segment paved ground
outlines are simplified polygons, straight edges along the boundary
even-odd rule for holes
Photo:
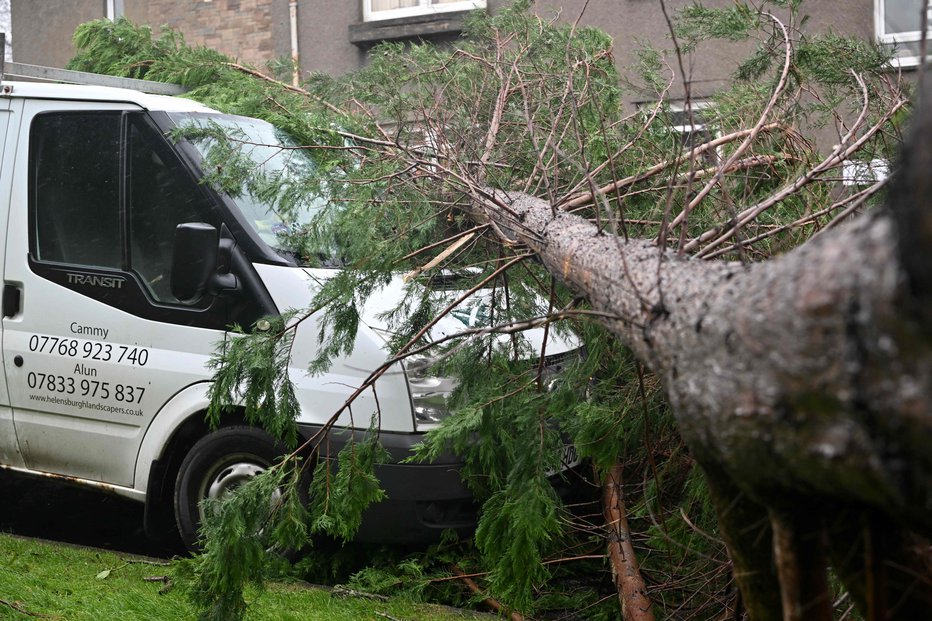
[[[166,557],[182,553],[180,541],[159,543],[148,540],[143,532],[143,505],[113,495],[68,485],[48,479],[28,477],[0,470],[0,531],[14,533],[20,535],[151,556]]]

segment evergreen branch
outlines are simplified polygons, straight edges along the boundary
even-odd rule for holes
[[[274,84],[284,90],[300,94],[312,99],[326,108],[331,112],[339,116],[346,116],[347,112],[328,102],[319,96],[299,87],[272,78],[256,70],[234,62],[227,62],[225,65],[240,72],[270,83]]]
[[[863,107],[857,121],[849,132],[828,156],[819,163],[767,198],[737,214],[734,222],[727,227],[716,227],[696,237],[684,246],[684,252],[689,252],[708,240],[713,240],[706,244],[698,256],[703,259],[713,250],[738,232],[743,226],[757,218],[762,213],[798,191],[825,171],[838,166],[861,148],[866,142],[874,137],[907,102],[906,98],[898,98],[882,115],[879,120],[866,130],[855,140],[854,138],[868,111],[867,91],[865,86]]]
[[[347,398],[344,402],[323,425],[320,430],[299,446],[292,454],[293,456],[317,446],[333,426],[346,409],[363,393],[374,386],[375,382],[392,366],[404,358],[407,351],[444,317],[460,304],[486,285],[490,281],[509,268],[525,259],[528,255],[521,255],[507,262],[481,281],[465,292],[438,314],[405,344],[400,348],[398,353],[375,368]]]
[[[611,166],[614,161],[634,146],[644,135],[662,110],[666,102],[668,93],[675,78],[675,73],[670,68],[670,78],[660,93],[656,102],[646,120],[640,124],[633,137],[619,148],[608,158],[592,170],[592,175],[597,175],[604,169]],[[582,181],[568,192],[566,196],[575,197],[571,200],[580,200],[585,196],[589,196],[592,201],[592,193],[578,195],[578,193],[585,182]],[[620,121],[625,122],[635,117],[638,113],[635,112]],[[572,208],[582,205],[564,205],[565,208]],[[603,187],[602,192],[607,194],[612,191]],[[618,178],[613,169],[612,178]],[[617,191],[621,187],[613,189]]]
[[[654,621],[654,616],[652,611],[653,605],[647,595],[646,587],[638,565],[632,544],[625,505],[622,494],[622,466],[617,462],[603,480],[603,505],[608,533],[608,547],[617,589],[623,620],[628,621]]]
[[[418,249],[402,257],[402,260],[408,260],[414,258],[422,253],[447,244],[456,240],[461,237],[474,234],[482,231],[488,228],[488,225],[482,224],[473,227],[464,231],[459,232],[453,235]]]
[[[865,202],[882,190],[888,184],[890,177],[885,177],[863,190],[839,200],[830,206],[787,224],[777,226],[763,234],[715,251],[705,257],[710,260],[715,259],[738,250],[740,246],[749,245],[761,241],[779,234],[805,225],[814,223],[819,219],[836,211],[840,208],[847,206],[843,211],[832,219],[822,230],[841,222],[859,208],[863,206]]]
[[[711,180],[693,197],[680,213],[670,223],[670,228],[682,225],[699,203],[709,195],[715,185],[721,182],[725,171],[738,162],[760,133],[786,87],[792,64],[793,47],[786,26],[775,16],[769,13],[763,13],[768,17],[779,27],[783,36],[785,50],[784,65],[777,84],[770,98],[757,121],[735,150],[722,165]]]
[[[466,233],[448,247],[427,263],[407,273],[402,277],[404,282],[409,282],[424,272],[433,268],[448,258],[474,237],[476,233]]]

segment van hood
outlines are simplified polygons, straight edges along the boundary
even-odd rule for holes
[[[436,341],[472,329],[488,327],[492,326],[492,292],[488,288],[476,292],[443,317],[433,326],[425,337],[428,342]],[[368,299],[361,317],[368,327],[383,335],[390,336],[384,316],[395,308],[404,298],[406,284],[401,276],[395,276],[391,282]],[[551,329],[547,333],[547,344],[545,352],[548,356],[565,353],[581,346],[579,340],[574,336],[560,333]],[[522,332],[533,352],[539,354],[542,348],[545,332],[544,328],[536,328]],[[453,289],[447,284],[444,288],[451,302],[462,295],[463,291]],[[498,338],[503,343],[509,342],[510,336],[502,334]]]
[[[390,359],[387,343],[390,336],[382,316],[404,299],[405,285],[400,275],[370,297],[361,312],[361,321],[351,354],[333,359],[331,367],[321,376],[310,376],[307,369],[319,350],[318,336],[321,327],[318,314],[305,319],[297,326],[291,348],[292,358],[290,373],[302,411],[300,422],[323,425],[373,371]],[[353,403],[352,412],[346,411],[338,421],[337,425],[366,429],[377,412],[382,430],[390,431],[415,431],[410,389],[404,366],[397,361],[376,381],[375,390],[364,391]],[[316,292],[337,270],[301,268],[263,264],[254,264],[279,310],[305,309]],[[427,340],[437,340],[473,327],[482,327],[488,319],[489,292],[478,292],[436,324],[427,336]],[[550,330],[548,334],[546,353],[549,359],[580,347],[578,339]],[[540,352],[545,332],[541,327],[524,333],[534,351]],[[508,335],[501,335],[502,342],[508,342]]]

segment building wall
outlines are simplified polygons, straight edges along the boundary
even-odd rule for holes
[[[163,23],[180,30],[190,44],[209,46],[260,68],[272,59],[291,56],[289,0],[124,0],[125,15],[134,21],[151,24],[156,32]],[[352,43],[353,31],[363,24],[362,0],[297,0],[299,50],[303,77],[314,71],[338,75],[364,66],[368,49],[378,41],[378,32],[365,41]],[[645,41],[660,49],[672,47],[667,25],[657,0],[538,0],[533,9],[541,18],[602,28],[613,37],[615,57],[622,71],[634,60],[636,49]],[[104,16],[106,0],[12,0],[13,32],[16,38],[14,61],[62,67],[72,55],[71,36],[77,24]],[[805,25],[808,32],[823,32],[831,28],[836,32],[870,39],[874,37],[873,0],[807,0],[803,9],[812,19]],[[750,48],[723,42],[708,46],[685,59],[692,94],[697,97],[710,96],[730,75],[738,62]],[[424,25],[405,20],[393,20],[400,23],[394,32],[416,32]],[[681,98],[684,90],[682,76],[677,77],[670,95]],[[694,0],[667,0],[668,11],[673,12]],[[511,0],[488,0],[488,10],[495,12]],[[448,40],[457,36],[456,29],[432,36],[433,40]],[[703,0],[707,6],[730,6],[733,0]],[[632,92],[631,100],[636,101],[639,95]]]
[[[16,39],[13,60],[17,62],[59,67],[64,67],[73,55],[72,36],[76,27],[83,22],[105,16],[105,0],[69,0],[65,11],[60,2],[29,0],[13,0],[11,4],[12,30]]]
[[[365,59],[365,50],[350,43],[348,33],[349,25],[362,21],[362,2],[355,0],[300,0],[298,4],[299,36],[299,47],[302,70],[305,76],[310,72],[321,72],[337,75],[351,71],[363,66]]]
[[[556,19],[560,22],[599,27],[612,35],[614,46],[613,54],[622,72],[635,60],[638,48],[647,42],[655,48],[672,50],[673,42],[659,2],[655,0],[592,0],[587,4],[582,0],[537,0],[534,4],[535,13],[546,19]],[[684,63],[691,93],[695,97],[710,96],[728,80],[740,61],[752,51],[752,45],[717,41],[703,46],[696,53],[684,57]],[[804,30],[810,34],[832,31],[839,34],[855,36],[870,40],[874,37],[872,0],[806,0],[801,11],[809,17]],[[671,54],[668,59],[677,75],[670,94],[674,98],[684,97],[683,79],[678,70],[676,57]],[[670,15],[688,5],[694,4],[695,0],[666,0],[666,6]],[[734,4],[733,0],[702,0],[702,4],[711,8],[725,8]],[[788,25],[790,19],[788,11],[774,11],[775,15]],[[489,5],[496,8],[506,2],[502,0],[493,0]],[[632,94],[631,99],[636,100],[638,94]]]
[[[124,16],[132,21],[136,23],[146,23],[148,14],[148,0],[123,0],[124,10]]]
[[[263,67],[271,59],[290,55],[288,0],[123,0],[124,15],[132,21],[151,25],[156,37],[162,24],[178,29],[189,43],[211,47],[230,55],[245,63]],[[106,17],[106,0],[12,0],[12,31],[19,34],[13,61],[63,68],[73,55],[72,36],[76,27],[85,21]]]
[[[556,0],[539,0],[535,5],[535,12],[545,19],[555,19],[564,23],[578,22],[581,26],[596,26],[612,35],[614,47],[613,53],[622,75],[627,74],[627,68],[635,61],[637,51],[644,43],[658,49],[670,49],[672,45],[669,29],[659,2],[639,0],[592,1],[583,9],[584,2],[560,2]],[[683,59],[693,97],[704,97],[712,94],[725,81],[736,66],[736,59],[743,55],[742,46],[734,43],[723,42],[707,48],[703,53]],[[671,56],[668,61],[677,75],[669,94],[675,99],[684,96],[683,78],[679,74],[676,58]],[[671,14],[688,4],[693,4],[692,0],[666,0],[667,9]],[[711,8],[719,8],[732,5],[732,0],[704,0],[703,4]],[[632,93],[631,97],[634,101],[640,98],[639,93]]]
[[[273,0],[149,0],[145,21],[154,26],[167,25],[180,31],[189,43],[206,46],[223,52],[245,63],[261,66],[276,56],[277,50],[273,36]]]
[[[672,48],[670,33],[659,2],[650,0],[535,0],[533,10],[545,20],[599,27],[613,37],[614,55],[622,71],[635,60],[637,49],[646,42],[659,49]],[[301,33],[301,65],[304,72],[319,71],[334,74],[340,74],[365,66],[368,44],[352,45],[348,32],[352,25],[362,23],[362,0],[344,0],[338,3],[326,0],[299,0],[299,17]],[[804,28],[809,33],[821,33],[831,30],[839,34],[856,36],[869,40],[874,37],[873,0],[806,0],[802,11],[810,17]],[[704,46],[700,51],[685,58],[687,78],[693,97],[710,96],[729,79],[739,61],[751,51],[751,45],[721,41]],[[673,98],[684,96],[683,80],[675,66],[675,57],[671,56],[670,61],[677,73],[670,93]],[[671,14],[696,0],[666,0],[667,9]],[[704,6],[721,8],[733,5],[733,0],[703,0]],[[487,0],[488,10],[494,12],[509,4],[511,0]],[[775,11],[778,17],[789,23],[788,11]],[[631,93],[631,102],[638,99],[638,93]]]

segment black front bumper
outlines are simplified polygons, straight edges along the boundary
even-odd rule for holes
[[[430,463],[398,463],[412,455],[412,447],[424,439],[423,433],[397,433],[379,432],[379,440],[390,455],[388,462],[376,465],[375,472],[388,498],[372,505],[364,512],[361,527],[354,540],[360,542],[394,544],[429,543],[438,541],[443,530],[453,530],[462,536],[469,536],[475,527],[478,516],[478,506],[473,496],[461,480],[462,460],[452,455],[444,455]],[[319,458],[331,460],[331,466],[336,467],[337,453],[350,441],[364,441],[368,432],[332,428],[320,445]],[[321,427],[299,424],[300,433],[307,439],[318,433]]]

